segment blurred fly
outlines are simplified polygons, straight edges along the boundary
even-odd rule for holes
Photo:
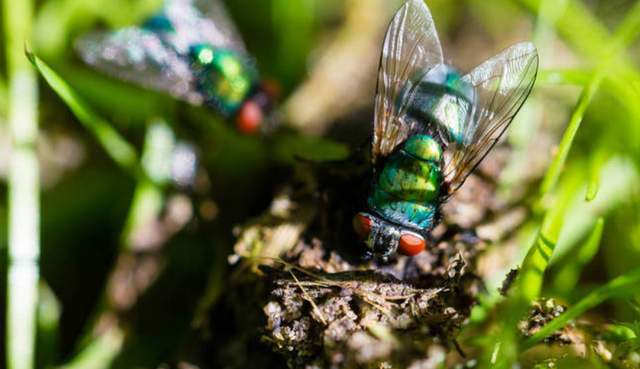
[[[92,33],[77,41],[77,48],[83,60],[88,64],[118,78],[136,83],[146,88],[168,93],[177,98],[194,105],[204,105],[211,108],[226,119],[235,121],[238,131],[248,134],[267,129],[273,124],[272,108],[273,104],[269,88],[261,81],[255,65],[222,3],[217,0],[167,0],[163,9],[157,14],[149,18],[140,26],[129,27],[111,32]]]
[[[385,259],[397,252],[412,256],[425,250],[429,233],[439,220],[440,207],[464,182],[502,136],[529,95],[534,84],[538,67],[537,49],[530,43],[518,43],[486,61],[465,75],[444,62],[441,46],[430,12],[422,0],[408,0],[397,12],[388,28],[384,41],[379,70],[375,110],[372,155],[374,178],[367,201],[368,211],[357,214],[353,220],[354,230],[366,244],[368,253],[380,256]]]

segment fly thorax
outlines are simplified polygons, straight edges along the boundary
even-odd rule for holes
[[[214,104],[226,114],[233,114],[248,96],[255,84],[256,72],[243,57],[231,50],[217,48],[204,44],[191,46],[190,57],[196,74],[198,89],[205,97],[208,103]]]
[[[463,127],[468,126],[467,122],[473,118],[476,97],[474,88],[467,82],[455,68],[441,63],[419,77],[414,79],[408,83],[408,97],[411,102],[407,108],[406,115],[419,122],[436,122],[447,136],[442,138],[448,142],[464,143],[464,136]]]
[[[153,32],[160,33],[164,32],[165,33],[172,33],[176,31],[172,23],[167,16],[163,13],[159,13],[150,17],[142,24],[142,28]]]

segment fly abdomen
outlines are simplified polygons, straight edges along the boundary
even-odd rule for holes
[[[257,77],[255,71],[235,52],[231,50],[221,49],[205,44],[200,44],[191,46],[190,55],[197,79],[197,88],[206,98],[208,104],[213,105],[220,110],[223,115],[228,116],[236,112],[255,86]]]
[[[414,228],[425,229],[430,229],[433,225],[437,211],[442,179],[440,162],[442,157],[442,149],[436,140],[428,135],[416,135],[409,138],[403,145],[401,149],[389,157],[378,177],[368,200],[370,208],[383,217],[395,223]]]

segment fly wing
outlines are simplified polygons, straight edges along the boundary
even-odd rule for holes
[[[450,143],[445,156],[445,177],[451,194],[460,187],[469,175],[480,163],[495,145],[511,123],[529,95],[534,84],[538,68],[538,54],[534,45],[530,43],[520,43],[509,48],[481,64],[462,78],[474,87],[477,100],[477,104],[473,116],[462,129],[462,141]]]
[[[383,45],[379,69],[375,104],[374,133],[372,149],[372,159],[375,163],[378,158],[388,155],[416,129],[414,122],[403,119],[403,113],[407,106],[410,94],[405,92],[411,87],[411,80],[424,74],[437,65],[442,64],[443,60],[442,50],[432,17],[425,3],[421,0],[408,0],[397,12],[387,30]]]
[[[193,88],[195,79],[187,62],[173,50],[167,47],[156,33],[142,28],[131,27],[112,32],[101,32],[89,34],[79,39],[76,43],[76,47],[81,58],[88,64],[114,77],[129,81],[150,89],[168,93],[177,98],[199,106],[203,101],[203,96]]]
[[[237,30],[234,23],[230,20],[225,5],[218,0],[168,0],[164,12],[171,23],[173,30],[164,34],[168,41],[181,53],[187,53],[190,46],[201,43],[208,44],[218,48],[229,49],[246,54],[246,47]]]

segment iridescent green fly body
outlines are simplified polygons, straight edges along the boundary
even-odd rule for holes
[[[257,78],[257,73],[250,64],[245,61],[241,56],[232,50],[226,49],[217,49],[207,44],[192,45],[190,52],[194,73],[197,77],[197,88],[201,91],[207,103],[216,106],[224,115],[230,115],[237,111],[255,86]]]
[[[441,205],[458,189],[499,140],[509,126],[531,92],[538,70],[538,55],[535,47],[527,42],[514,45],[486,61],[466,74],[445,63],[440,43],[431,14],[422,0],[408,0],[396,13],[388,28],[383,45],[377,84],[372,150],[373,180],[367,202],[367,209],[355,215],[353,222],[354,229],[365,245],[365,255],[387,259],[396,253],[412,256],[426,250],[430,232],[439,221]]]
[[[273,126],[273,98],[263,84],[256,67],[234,25],[230,20],[224,7],[219,0],[168,0],[161,11],[150,17],[139,26],[134,26],[110,32],[96,32],[83,37],[76,43],[79,54],[87,64],[118,78],[139,84],[143,87],[167,93],[190,104],[207,106],[226,119],[234,121],[239,131],[248,134],[267,130]]]

